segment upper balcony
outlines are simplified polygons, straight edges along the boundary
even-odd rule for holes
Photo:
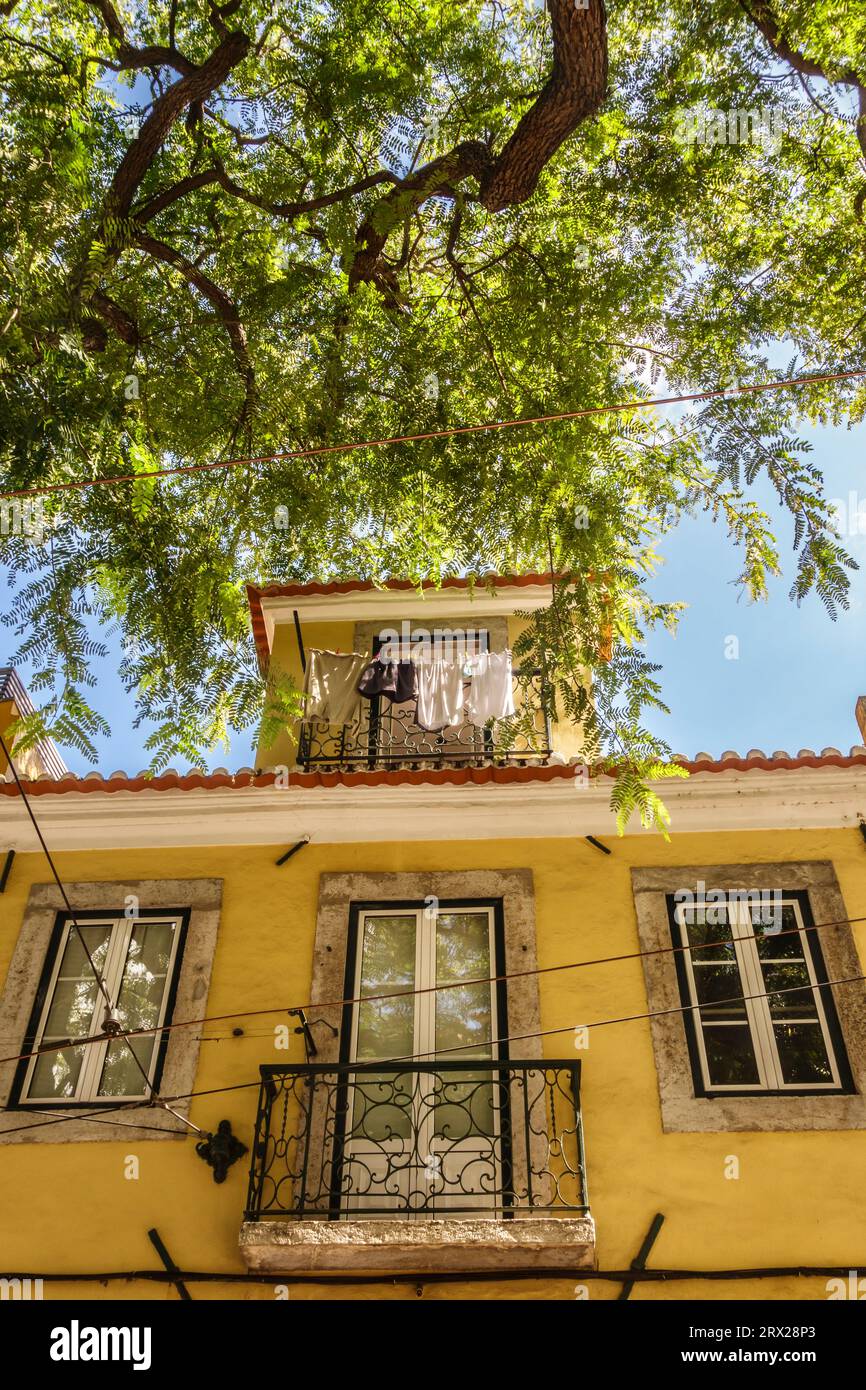
[[[472,586],[463,578],[446,579],[440,587],[390,579],[382,588],[359,580],[328,584],[282,585],[248,589],[255,638],[262,671],[274,668],[290,676],[298,688],[303,688],[309,652],[360,653],[373,662],[387,633],[400,632],[402,647],[392,649],[397,660],[409,655],[426,634],[433,651],[511,651],[533,611],[551,604],[552,588],[550,575],[524,575],[515,577],[490,576]],[[304,770],[430,768],[493,764],[536,765],[581,757],[579,732],[571,725],[551,722],[549,703],[538,670],[521,670],[515,661],[512,675],[514,715],[474,723],[468,716],[438,732],[428,730],[419,723],[414,699],[398,703],[379,696],[363,701],[358,718],[345,727],[310,718],[286,729],[270,746],[258,749],[257,766],[301,766]]]
[[[515,669],[512,680],[515,716],[478,726],[467,719],[438,733],[421,728],[416,719],[414,702],[395,704],[379,696],[363,703],[359,722],[352,728],[338,728],[322,721],[303,721],[299,730],[297,761],[304,770],[319,768],[386,769],[400,766],[413,768],[476,765],[491,762],[525,765],[547,763],[552,751],[552,733],[538,671],[527,675]]]

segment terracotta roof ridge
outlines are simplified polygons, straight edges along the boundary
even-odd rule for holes
[[[569,763],[553,762],[532,766],[489,762],[481,765],[465,766],[383,769],[288,769],[288,787],[306,788],[342,786],[359,786],[529,784],[533,782],[571,780],[584,765],[577,757]],[[78,776],[70,771],[59,779],[46,775],[22,782],[28,794],[100,793],[184,791],[272,787],[287,771],[283,768],[256,769],[244,766],[233,773],[223,767],[212,770],[192,769],[182,774],[172,768],[153,774],[142,772],[132,776],[120,770],[106,776],[96,771]],[[715,760],[709,753],[698,753],[693,759],[676,753],[672,760],[693,775],[751,771],[771,771],[828,768],[866,768],[866,745],[855,745],[847,756],[834,748],[824,748],[820,754],[804,748],[795,757],[783,751],[769,755],[755,748],[744,756],[728,751]],[[19,794],[14,781],[0,782],[0,794],[10,796]]]

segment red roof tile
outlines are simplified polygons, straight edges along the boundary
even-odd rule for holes
[[[305,788],[445,785],[520,785],[574,779],[575,765],[526,767],[485,765],[477,767],[342,771],[290,771],[289,782],[292,787]],[[105,780],[96,772],[79,779],[72,775],[56,780],[47,779],[23,783],[28,795],[103,794],[150,791],[240,789],[272,786],[278,774],[272,770],[258,773],[247,768],[233,774],[222,770],[211,773],[193,771],[182,775],[172,770],[152,777],[113,774]],[[783,756],[770,758],[761,754],[742,758],[731,756],[718,760],[703,758],[692,761],[677,758],[678,763],[692,774],[830,768],[866,768],[866,750],[853,750],[850,755],[832,752],[793,757]],[[14,782],[2,782],[0,794],[10,796],[19,794]]]

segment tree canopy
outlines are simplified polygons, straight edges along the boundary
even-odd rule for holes
[[[847,0],[649,0],[284,0],[194,4],[186,0],[0,0],[0,492],[563,411],[648,398],[661,378],[675,394],[773,379],[769,356],[784,343],[793,376],[866,368],[866,8]],[[647,628],[676,622],[676,605],[656,605],[645,590],[658,540],[682,515],[703,507],[727,527],[742,556],[740,583],[755,598],[779,569],[779,545],[752,489],[762,474],[791,515],[797,566],[792,598],[816,591],[832,614],[845,599],[849,566],[800,429],[804,421],[860,421],[866,409],[866,387],[856,379],[701,401],[676,418],[651,410],[43,494],[43,543],[5,523],[0,541],[13,592],[7,619],[45,697],[25,736],[48,732],[87,751],[103,724],[93,692],[94,624],[123,628],[123,675],[143,717],[156,720],[153,766],[200,758],[227,730],[259,719],[264,701],[243,599],[245,582],[549,569],[565,576],[525,640],[526,658],[542,666],[557,705],[584,725],[589,753],[621,767],[616,809],[657,819],[660,805],[645,779],[659,772],[669,750],[642,727],[642,710],[662,699],[656,672],[640,649]],[[272,684],[272,715],[296,709],[290,690]],[[585,701],[576,672],[592,667],[596,700]],[[599,661],[599,632],[612,623],[609,659]]]

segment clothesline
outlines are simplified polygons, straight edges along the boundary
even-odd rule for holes
[[[406,652],[400,651],[396,654],[384,648],[372,658],[370,664],[379,663],[383,665],[409,663],[420,665],[435,660],[447,660],[463,666],[471,665],[480,657],[487,655],[487,651],[465,652],[462,656],[432,645],[425,649],[413,649]]]

